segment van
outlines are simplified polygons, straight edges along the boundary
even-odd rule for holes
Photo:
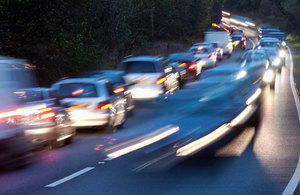
[[[223,54],[228,56],[228,58],[230,58],[233,50],[232,40],[229,33],[224,31],[208,31],[210,32],[205,32],[205,41],[211,42],[215,42],[215,41],[219,42],[220,45],[223,49]]]

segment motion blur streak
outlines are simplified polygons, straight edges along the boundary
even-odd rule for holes
[[[255,92],[246,102],[247,105],[249,105],[257,99],[261,93],[261,89],[259,87]]]
[[[247,119],[254,110],[254,106],[250,105],[249,105],[235,118],[229,123],[224,124],[209,134],[197,140],[178,149],[176,153],[177,156],[185,156],[193,154],[198,151],[202,149],[212,143],[216,141],[222,137],[227,133],[235,126]]]
[[[192,154],[208,145],[216,140],[225,134],[231,129],[229,124],[225,124],[223,125],[211,133],[189,144],[185,146],[178,149],[176,155],[179,156],[186,156]]]
[[[144,147],[154,143],[170,135],[175,133],[175,132],[179,131],[179,127],[178,126],[174,127],[170,126],[166,126],[166,127],[160,129],[148,135],[142,137],[145,137],[137,143],[127,146],[109,154],[107,156],[111,159],[117,158],[121,156],[126,154]],[[159,132],[159,134],[156,133]]]
[[[230,126],[233,127],[239,125],[241,123],[243,123],[247,118],[248,120],[249,115],[250,117],[251,115],[255,110],[255,107],[252,105],[250,105],[245,108],[247,109],[245,109],[235,118],[230,122]]]

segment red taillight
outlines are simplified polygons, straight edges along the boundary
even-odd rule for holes
[[[16,110],[11,110],[13,111],[9,111],[0,113],[0,122],[7,122],[11,120],[12,119],[14,120],[18,118],[18,114]]]
[[[215,53],[214,52],[209,56],[209,60],[210,58],[211,60],[215,57]]]
[[[40,113],[40,118],[43,119],[51,119],[55,117],[56,115],[52,108],[43,108],[45,109],[40,109],[41,115]]]
[[[109,103],[108,104],[104,104],[99,106],[98,108],[101,110],[107,110],[108,109],[113,105]]]
[[[12,92],[17,95],[22,95],[26,93],[26,91],[14,91],[16,92]]]
[[[80,94],[82,94],[84,91],[84,89],[78,89],[80,90],[73,91],[72,94],[74,96]]]
[[[245,41],[245,37],[243,37],[242,36],[241,41]]]
[[[166,77],[161,77],[163,78],[159,78],[156,83],[158,85],[159,85],[165,82],[167,79]]]
[[[195,63],[193,63],[187,67],[189,68],[187,69],[191,70],[195,70],[197,66],[197,64]]]
[[[229,32],[229,29],[225,28],[223,29],[227,32]]]
[[[122,88],[118,88],[114,90],[114,92],[115,94],[120,93],[125,91],[125,88],[121,87]]]

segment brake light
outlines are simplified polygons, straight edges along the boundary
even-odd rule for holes
[[[82,94],[84,91],[84,89],[78,89],[80,90],[73,91],[72,94],[74,96],[80,94]]]
[[[193,64],[189,65],[188,69],[191,70],[195,70],[197,66],[197,64],[195,63],[191,63]]]
[[[167,79],[166,77],[161,77],[163,78],[159,78],[156,83],[158,85],[159,85],[165,82]]]
[[[215,52],[214,52],[209,56],[209,60],[210,58],[212,60],[215,56]]]
[[[118,88],[113,91],[115,94],[120,93],[125,91],[125,88],[121,87],[122,88]]]
[[[40,109],[41,115],[40,113],[40,118],[43,119],[51,119],[55,117],[56,115],[52,108],[42,108],[44,109]]]
[[[104,104],[99,106],[98,108],[101,110],[107,110],[108,109],[113,105],[109,103],[108,104]]]
[[[245,41],[245,37],[243,37],[242,36],[241,41]]]
[[[218,53],[220,50],[221,52],[221,48],[217,48]]]
[[[13,94],[20,95],[22,95],[26,93],[26,91],[16,91],[14,92],[13,93]]]
[[[223,29],[227,32],[229,32],[229,29],[225,28]]]

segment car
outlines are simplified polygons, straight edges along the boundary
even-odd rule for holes
[[[181,52],[179,53],[173,53],[168,56],[166,60],[166,65],[171,66],[177,71],[180,76],[180,80],[181,88],[187,81],[192,80],[197,80],[202,70],[202,65],[206,63],[207,62],[200,60],[202,59],[197,58],[190,52]]]
[[[208,46],[212,48],[214,51],[215,49],[215,51],[217,55],[217,59],[218,61],[222,61],[223,59],[223,49],[218,41],[209,41],[211,42],[205,41],[207,42],[197,43],[193,44],[193,46]]]
[[[33,142],[38,146],[45,143],[49,143],[53,148],[59,147],[66,143],[71,143],[75,140],[76,130],[72,125],[69,115],[63,106],[59,102],[55,97],[51,97],[51,92],[49,88],[26,88],[24,89],[19,89],[13,92],[21,106],[19,108],[20,114],[16,124],[25,128],[25,134]]]
[[[287,53],[286,49],[282,46],[281,41],[276,38],[262,38],[258,46],[259,49],[262,49],[267,50],[269,55],[272,60],[273,67],[274,66],[278,68],[281,69],[282,66],[285,66],[286,61],[286,57]],[[280,73],[280,70],[279,71]]]
[[[217,56],[215,51],[210,48],[211,47],[201,46],[193,46],[187,51],[192,53],[194,57],[195,58],[202,61],[201,64],[204,69],[216,67]]]
[[[18,109],[20,106],[13,92],[20,87],[31,87],[35,85],[34,76],[35,67],[26,60],[13,58],[4,56],[0,56],[0,76],[1,80],[0,91],[1,94],[0,99],[0,155],[1,160],[0,163],[1,168],[8,169],[14,168],[21,167],[28,164],[31,160],[32,150],[34,146],[33,144],[25,134],[25,128],[22,126],[16,124],[16,120],[19,118]]]
[[[267,33],[269,34],[264,37],[276,38],[281,41],[282,47],[285,47],[283,48],[287,49],[286,39],[287,40],[286,36],[284,32],[269,32],[271,33]]]
[[[217,41],[223,50],[223,55],[227,55],[229,59],[231,57],[233,50],[232,39],[230,35],[230,33],[222,31],[208,31],[210,32],[205,32],[205,41],[208,42],[213,42]]]
[[[280,30],[276,28],[264,28],[262,29],[261,30],[261,36],[262,38],[267,37],[268,37],[269,33],[274,32],[280,32]]]
[[[124,96],[114,92],[113,86],[107,79],[99,78],[72,78],[70,79],[66,79],[55,83],[51,86],[51,90],[53,90],[55,95],[58,99],[62,105],[66,107],[72,121],[72,126],[76,128],[80,128],[97,127],[104,128],[105,131],[114,132],[118,128],[122,128],[125,124],[127,112],[126,109],[127,100]]]
[[[129,87],[133,85],[133,83],[127,84],[126,83],[123,77],[124,75],[124,71],[112,70],[95,70],[91,71],[88,71],[80,74],[79,77],[82,78],[104,78],[108,80],[113,85],[114,89],[114,93],[117,93],[125,97],[126,99],[126,111],[130,114],[134,113],[133,112],[134,106],[135,108],[134,103],[131,92],[130,93]]]
[[[157,56],[137,56],[127,58],[122,61],[119,66],[119,70],[121,70],[125,72],[123,77],[128,85],[129,84],[135,83],[127,89],[131,90],[130,91],[134,100],[140,100],[151,99],[156,98],[163,94],[167,94],[172,93],[180,88],[179,76],[176,70],[172,67],[164,66],[164,58]]]
[[[244,33],[243,34],[243,30],[238,29],[234,31],[233,31],[232,35],[231,33],[232,40],[234,47],[243,49],[244,51],[246,48],[246,37]]]
[[[256,49],[252,49],[244,53],[238,65],[242,68],[246,68],[251,69],[252,72],[257,72],[258,76],[259,74],[261,75],[260,80],[266,84],[269,84],[273,89],[275,85],[275,80],[276,76],[277,68],[272,65],[272,60],[268,54],[268,50],[259,49],[261,50]]]

